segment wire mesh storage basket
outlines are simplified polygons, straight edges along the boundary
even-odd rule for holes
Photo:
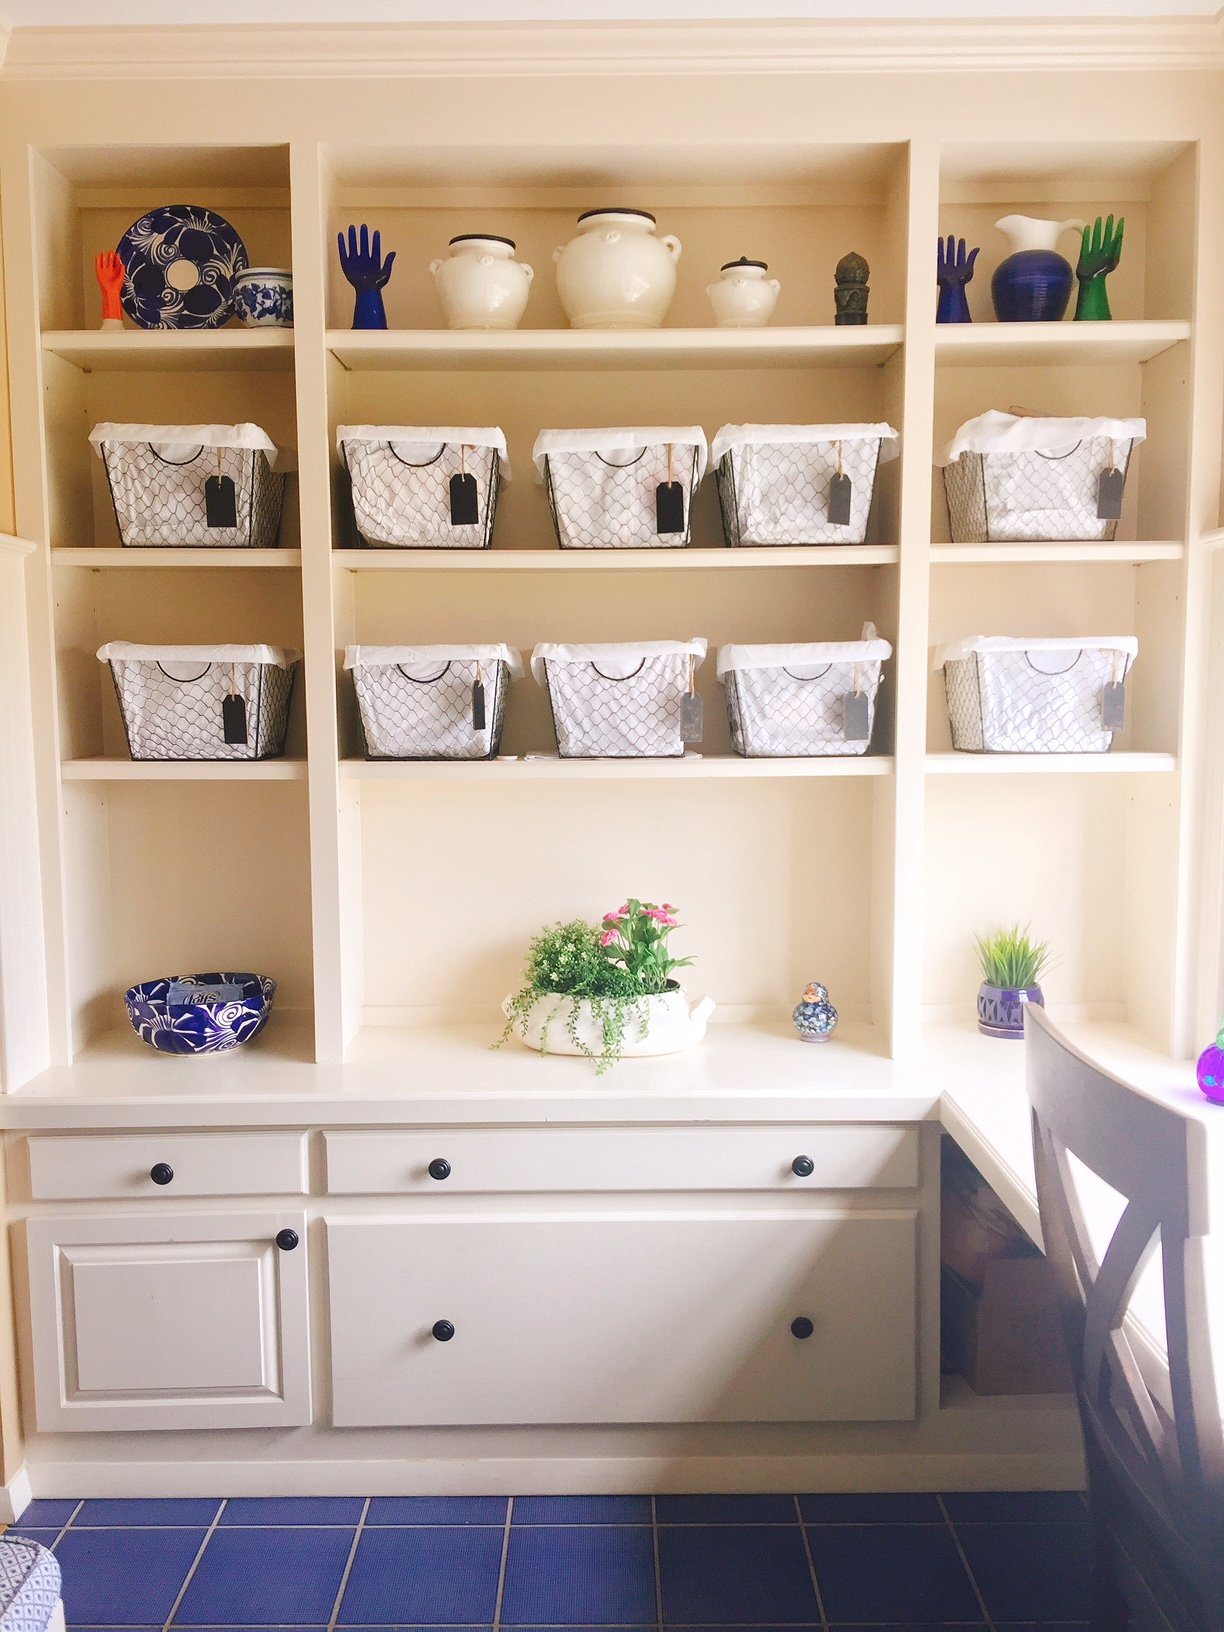
[[[380,426],[339,426],[336,444],[350,476],[355,526],[361,542],[369,547],[483,549],[491,546],[500,483],[510,478],[504,433],[498,428]]]
[[[430,645],[393,647],[353,646],[345,651],[345,668],[353,673],[367,759],[488,760],[499,753],[509,680],[523,674],[518,654],[506,645]]]
[[[539,478],[544,482],[559,546],[568,549],[686,547],[691,538],[691,500],[707,466],[707,445],[701,427],[640,427],[540,431],[532,455]]]
[[[560,757],[597,758],[681,757],[685,750],[683,715],[686,697],[695,691],[695,671],[704,659],[708,643],[702,638],[683,641],[578,645],[541,644],[536,647],[530,663],[536,681],[547,688]]]
[[[895,456],[898,433],[887,424],[847,424],[839,425],[725,425],[715,434],[712,450],[725,542],[728,547],[857,544],[865,542],[879,462]]]
[[[954,543],[989,542],[1111,540],[1115,537],[1132,447],[1147,435],[1144,419],[1042,418],[990,412],[964,424],[941,455],[951,537]]]
[[[129,547],[270,548],[278,545],[284,494],[283,458],[265,432],[255,425],[143,425],[101,423],[89,437],[103,463],[122,545]]]
[[[165,761],[254,760],[279,757],[283,753],[290,701],[299,656],[296,652],[264,645],[156,646],[111,642],[98,650],[98,659],[109,664],[132,759]]]
[[[934,666],[943,667],[953,747],[960,751],[983,753],[1107,753],[1122,722],[1123,683],[1139,649],[1135,637],[1069,637],[1021,638],[977,636],[939,650]]]
[[[862,639],[853,642],[722,646],[717,655],[717,675],[724,685],[732,746],[743,757],[804,757],[864,754],[868,749],[873,729],[882,662],[891,656],[891,645],[869,628]]]

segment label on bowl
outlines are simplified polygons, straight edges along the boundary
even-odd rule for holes
[[[171,1005],[180,1006],[209,1002],[223,1003],[241,1001],[243,997],[243,987],[236,983],[199,984],[175,980],[169,985],[166,1002]]]

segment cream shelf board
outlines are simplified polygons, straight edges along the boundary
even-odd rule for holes
[[[1143,752],[1015,754],[952,752],[927,754],[926,767],[928,774],[1004,775],[1087,774],[1101,775],[1170,774],[1176,770],[1177,760],[1174,754]]]
[[[930,558],[933,565],[1003,565],[1033,563],[1092,562],[1135,564],[1157,561],[1176,561],[1184,558],[1186,546],[1180,541],[1114,541],[1110,542],[1076,541],[1042,542],[961,544],[936,544],[931,547]]]
[[[829,566],[874,566],[896,564],[900,550],[894,545],[759,547],[755,548],[603,549],[582,550],[542,549],[433,550],[360,548],[333,551],[334,565],[348,571],[430,570],[435,571],[556,571],[733,570]]]
[[[894,770],[891,756],[877,755],[752,759],[726,755],[700,757],[695,754],[684,758],[592,759],[548,757],[465,761],[371,761],[351,759],[341,761],[341,772],[346,778],[391,781],[473,781],[483,782],[532,780],[653,780],[686,781],[718,778],[745,779],[833,776],[889,777]]]
[[[228,328],[190,331],[151,330],[43,331],[42,349],[87,372],[254,371],[289,370],[293,367],[294,337],[292,330]]]
[[[829,366],[869,366],[883,364],[904,344],[902,325],[844,327],[826,326],[750,329],[664,329],[637,331],[554,330],[472,331],[424,330],[328,331],[327,342],[331,354],[348,370],[472,369],[535,369],[744,368],[793,367],[806,364]]]
[[[1147,361],[1190,337],[1191,323],[1179,320],[1080,322],[1066,320],[1056,323],[979,323],[937,326],[935,337],[936,360],[938,365],[978,367],[1135,364]]]
[[[84,781],[305,781],[307,773],[306,760],[286,758],[255,761],[139,761],[99,757],[63,761],[62,775],[65,780]]]
[[[250,549],[238,548],[168,548],[80,547],[54,547],[51,553],[52,565],[59,567],[82,567],[95,570],[106,568],[244,568],[301,570],[301,551],[297,548]]]

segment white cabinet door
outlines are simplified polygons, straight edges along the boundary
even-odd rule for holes
[[[797,1212],[472,1215],[441,1220],[399,1217],[327,1220],[335,1423],[339,1425],[904,1420],[915,1415],[916,1325],[916,1213],[911,1210],[812,1210]],[[791,1322],[810,1322],[809,1335],[794,1335]]]
[[[301,1426],[311,1420],[305,1214],[293,1211],[238,1215],[185,1216],[158,1209],[156,1217],[42,1218],[27,1223],[35,1403],[38,1428],[49,1431]]]

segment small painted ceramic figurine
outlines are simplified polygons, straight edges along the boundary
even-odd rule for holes
[[[1198,1085],[1202,1093],[1213,1103],[1224,1104],[1224,1025],[1222,1025],[1214,1043],[1208,1046],[1198,1058],[1196,1073]]]
[[[382,256],[380,231],[374,230],[371,241],[368,227],[363,223],[359,230],[350,224],[346,245],[344,233],[337,234],[339,255],[343,274],[353,287],[356,294],[352,329],[386,329],[388,325],[381,292],[389,281],[396,254],[390,251],[384,263]]]
[[[828,1040],[838,1024],[838,1012],[830,1002],[827,988],[822,983],[812,982],[805,987],[802,1000],[793,1011],[793,1022],[802,1040],[812,1042],[823,1042]]]
[[[835,326],[860,326],[868,323],[869,265],[865,258],[852,251],[839,260],[835,269]]]
[[[1081,251],[1076,270],[1078,292],[1074,320],[1111,320],[1111,313],[1105,279],[1120,265],[1125,219],[1119,217],[1115,229],[1114,218],[1111,214],[1102,225],[1102,217],[1096,217],[1093,227],[1083,226]]]
[[[967,284],[973,277],[975,262],[980,250],[976,247],[966,253],[966,241],[949,235],[945,243],[942,238],[938,241],[937,272],[938,297],[936,319],[937,323],[968,323],[972,321],[965,290]]]
[[[103,308],[102,329],[122,328],[122,316],[121,293],[126,273],[123,262],[116,251],[98,253],[95,258],[95,276],[102,292]]]

